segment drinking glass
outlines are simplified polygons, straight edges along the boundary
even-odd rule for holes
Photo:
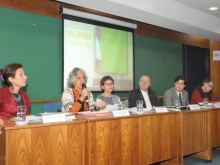
[[[138,100],[136,101],[137,109],[137,113],[143,113],[143,100]]]
[[[180,109],[180,106],[178,98],[177,100],[175,100],[174,108],[176,109]]]
[[[21,123],[26,121],[26,106],[22,105],[18,105],[20,106],[17,106],[17,122],[20,122]]]
[[[123,106],[120,100],[118,103],[118,110],[122,110],[123,108]]]
[[[203,98],[203,106],[206,107],[208,106],[208,98]]]

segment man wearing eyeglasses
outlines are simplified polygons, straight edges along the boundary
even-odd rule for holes
[[[155,92],[150,88],[151,82],[151,80],[149,76],[145,75],[142,75],[139,81],[139,88],[137,88],[129,92],[129,108],[136,107],[136,101],[139,100],[143,100],[143,108],[148,108],[146,109],[150,110],[155,106],[157,106],[157,96]]]
[[[189,102],[188,97],[188,92],[184,90],[185,87],[187,83],[186,78],[182,75],[180,75],[176,77],[174,81],[174,87],[171,88],[166,91],[164,95],[163,101],[163,105],[166,106],[174,106],[177,99],[178,101],[180,106],[188,106]]]

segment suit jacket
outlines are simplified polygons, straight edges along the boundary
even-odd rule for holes
[[[175,100],[178,100],[179,99],[176,91],[175,87],[169,89],[164,93],[163,104],[165,106],[174,106]],[[189,102],[188,97],[188,92],[184,90],[182,92],[182,98],[183,106],[188,106]]]
[[[146,108],[146,104],[143,96],[141,92],[140,88],[137,88],[129,92],[129,108],[136,107],[136,101],[139,100],[143,100],[143,108]],[[148,92],[149,99],[150,101],[152,106],[157,106],[157,96],[155,92],[151,89],[149,87]]]

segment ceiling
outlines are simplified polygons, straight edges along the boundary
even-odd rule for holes
[[[82,7],[99,11],[122,17],[137,21],[138,21],[165,28],[185,33],[202,37],[220,42],[220,5],[220,0],[139,0],[133,1],[135,0],[57,0],[57,1]],[[215,11],[209,11],[208,8],[213,6],[218,6],[219,10]]]

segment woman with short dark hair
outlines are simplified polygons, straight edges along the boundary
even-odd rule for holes
[[[27,93],[22,90],[20,90],[21,88],[26,86],[27,77],[24,73],[24,71],[21,64],[16,63],[12,63],[5,66],[4,69],[0,69],[0,79],[5,86],[4,88],[0,88],[0,118],[5,119],[10,119],[11,117],[15,117],[17,116],[17,112],[16,107],[19,105],[25,105],[27,109],[25,114],[29,115],[30,113],[30,100],[27,94]]]
[[[98,96],[96,100],[96,104],[97,104],[102,101],[104,101],[106,103],[106,107],[104,107],[100,110],[111,110],[118,109],[118,103],[122,104],[121,103],[120,98],[116,95],[112,94],[112,93],[114,89],[114,81],[112,77],[110,76],[104,76],[100,81],[100,87],[102,91],[102,94]]]

